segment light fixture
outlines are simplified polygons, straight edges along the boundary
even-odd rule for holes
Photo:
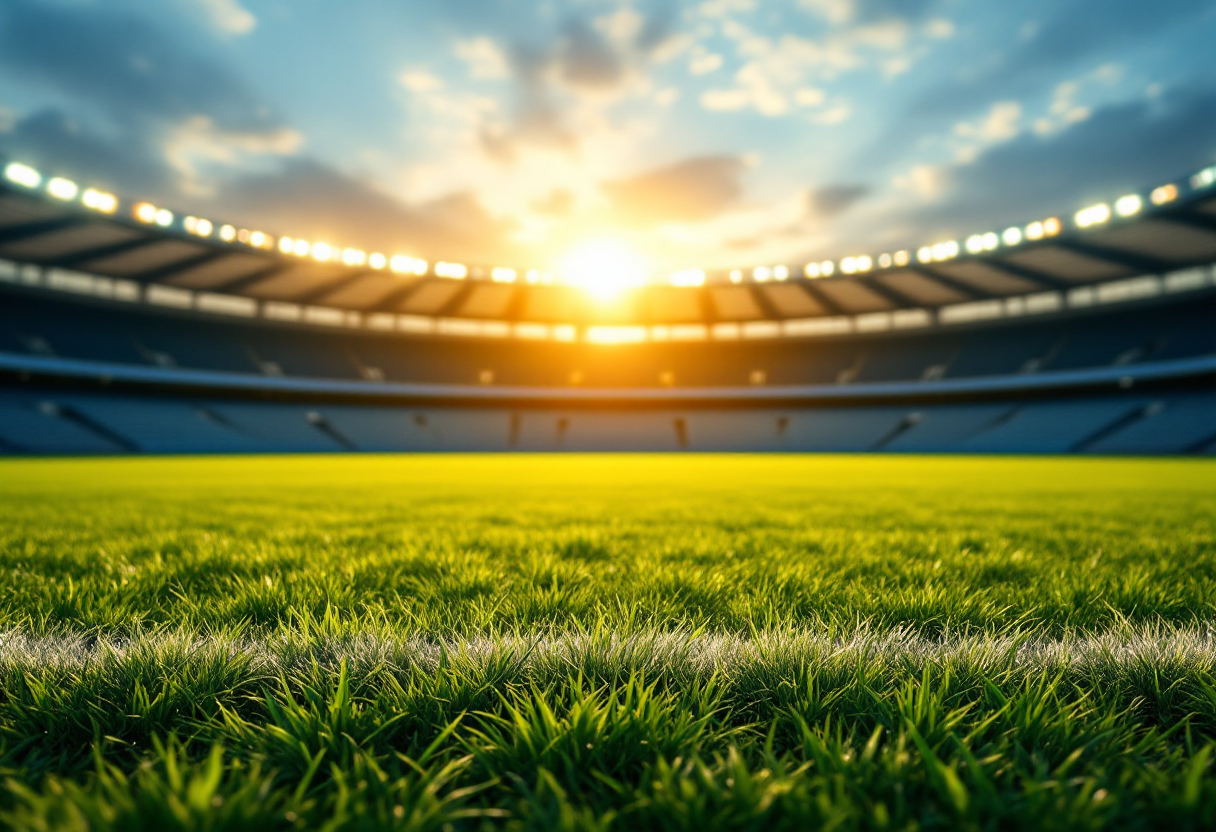
[[[98,211],[102,213],[111,214],[115,212],[118,206],[118,200],[115,195],[95,189],[89,188],[83,194],[81,200],[82,204],[89,209]]]
[[[506,267],[494,267],[491,272],[491,278],[494,282],[505,283],[514,283],[517,278],[517,272],[515,269]]]
[[[26,188],[36,188],[42,183],[42,176],[36,169],[21,163],[14,162],[8,164],[5,169],[5,178],[9,181]]]
[[[383,253],[375,252],[369,256],[368,262],[371,267],[376,270],[381,270],[385,268],[388,262],[386,257]]]
[[[1110,206],[1104,203],[1099,203],[1087,207],[1077,212],[1074,218],[1075,224],[1080,228],[1087,228],[1106,223],[1111,218],[1111,211]]]
[[[820,277],[820,270],[818,262],[814,263],[807,263],[804,267],[804,276],[808,278],[816,278]]]
[[[1115,201],[1115,212],[1122,217],[1130,217],[1140,212],[1143,206],[1143,202],[1140,196],[1134,194],[1130,194],[1121,197]]]
[[[417,276],[425,275],[430,265],[424,260],[403,255],[395,255],[390,258],[389,265],[390,269],[395,273],[402,274],[409,274]]]
[[[730,272],[730,281],[737,284],[741,282],[743,278],[743,274],[742,270],[735,269]]]
[[[75,199],[79,192],[79,186],[74,181],[61,177],[54,177],[47,184],[47,193],[54,198],[64,201],[71,201]]]
[[[334,253],[333,247],[327,243],[323,242],[317,242],[312,245],[311,252],[311,256],[318,262],[325,262],[329,260]]]
[[[468,267],[462,264],[442,261],[435,264],[435,273],[437,276],[451,279],[465,279],[468,274]]]
[[[226,224],[220,228],[219,237],[226,242],[232,242],[236,237],[236,230],[234,226]],[[297,241],[297,247],[299,242]]]
[[[757,282],[765,282],[769,280],[772,275],[770,268],[766,266],[758,266],[753,269],[752,274],[753,279]]]
[[[788,279],[789,275],[789,270],[787,266],[783,265],[779,265],[773,268],[772,273],[773,278],[778,281],[783,281]]]
[[[1015,246],[1021,243],[1023,239],[1023,233],[1021,229],[1015,226],[1005,229],[1001,236],[1002,242],[1007,246]]]
[[[1178,195],[1178,188],[1172,183],[1155,188],[1150,195],[1151,202],[1155,205],[1161,205],[1175,200]]]
[[[687,269],[673,273],[670,279],[671,285],[682,287],[698,287],[704,285],[706,276],[704,271],[699,269]]]

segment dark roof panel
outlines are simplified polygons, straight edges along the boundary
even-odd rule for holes
[[[1080,283],[1101,279],[1132,275],[1135,271],[1128,267],[1117,263],[1064,249],[1057,246],[1043,246],[1007,255],[1002,259],[1017,265],[1043,272],[1053,277],[1072,282]]]

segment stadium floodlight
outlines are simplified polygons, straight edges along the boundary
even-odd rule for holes
[[[344,265],[349,266],[362,266],[366,264],[367,260],[367,255],[365,251],[353,248],[345,248],[342,252],[341,258]]]
[[[394,273],[420,276],[425,275],[429,267],[428,261],[403,255],[394,255],[389,262],[389,267]]]
[[[1178,195],[1178,191],[1177,186],[1171,183],[1155,188],[1150,195],[1151,200],[1154,205],[1162,205],[1174,201]]]
[[[1111,211],[1110,206],[1104,203],[1099,203],[1080,210],[1076,214],[1074,218],[1075,223],[1078,227],[1083,229],[1108,222],[1111,216]]]
[[[468,267],[462,264],[443,261],[435,263],[435,274],[440,277],[452,279],[465,279],[468,274]]]
[[[772,277],[772,272],[770,268],[766,266],[757,266],[752,271],[752,277],[757,282],[766,282]]]
[[[983,235],[983,249],[986,251],[992,251],[998,248],[1000,239],[996,232],[988,232]]]
[[[254,247],[261,248],[267,247],[270,242],[268,235],[263,232],[254,230],[250,233],[249,240],[249,244]]]
[[[133,209],[133,216],[142,223],[151,224],[156,221],[157,207],[153,204],[144,202],[136,205]]]
[[[383,253],[375,252],[370,255],[368,259],[368,263],[372,269],[381,270],[385,268],[388,262],[387,258]]]
[[[842,273],[848,275],[854,274],[860,270],[857,262],[859,258],[852,256],[846,256],[840,262],[840,268]]]
[[[64,201],[71,201],[75,199],[78,194],[80,189],[76,182],[62,177],[53,177],[47,184],[46,190],[49,195],[57,199]]]
[[[1025,238],[1033,241],[1042,239],[1045,235],[1044,224],[1038,220],[1027,225],[1025,229]]]
[[[18,162],[12,162],[5,167],[5,177],[8,181],[26,188],[36,188],[42,183],[42,175],[34,168]]]
[[[237,238],[237,231],[234,226],[227,224],[220,228],[219,237],[226,242],[231,242]]]
[[[772,271],[773,278],[778,281],[783,281],[788,279],[790,273],[788,267],[784,265],[775,266]]]
[[[674,272],[670,279],[671,285],[681,287],[696,287],[703,286],[705,282],[706,276],[704,271],[699,269],[688,269]]]
[[[889,253],[884,253],[878,257],[878,264],[879,268],[886,269],[891,267],[893,263],[893,256]]]
[[[984,234],[973,234],[966,239],[965,243],[965,247],[968,252],[972,254],[976,254],[981,253],[984,249]]]
[[[505,283],[514,283],[517,278],[517,272],[515,269],[506,267],[494,267],[491,272],[491,278],[494,282]]]
[[[1043,230],[1045,235],[1049,237],[1058,235],[1062,229],[1062,224],[1058,218],[1052,217],[1043,221]]]
[[[285,237],[280,237],[278,245],[279,251],[284,254],[289,254],[293,253],[294,247],[296,241],[291,237],[283,236]]]
[[[1216,166],[1212,166],[1200,171],[1191,177],[1191,187],[1197,190],[1209,187],[1216,183]]]
[[[821,275],[825,277],[831,276],[835,271],[835,265],[833,261],[829,260],[825,260],[820,262],[819,266]]]
[[[739,269],[735,269],[730,272],[730,282],[737,284],[743,281],[743,271]]]
[[[525,279],[528,284],[536,284],[541,282],[542,276],[538,269],[529,269],[525,275]]]
[[[165,208],[161,208],[156,211],[155,218],[155,222],[158,226],[167,227],[171,225],[174,220],[174,216],[172,212]]]
[[[1007,246],[1015,246],[1020,244],[1023,240],[1023,230],[1015,226],[1005,229],[1001,236],[1001,241]]]
[[[931,246],[923,246],[917,250],[917,260],[922,263],[928,263],[932,261],[933,255],[933,251]]]
[[[327,262],[335,254],[335,250],[330,244],[323,242],[317,242],[312,245],[311,256],[318,262]]]
[[[213,224],[208,220],[193,216],[187,216],[183,221],[183,226],[187,233],[202,237],[209,237],[213,230]]]
[[[1123,196],[1116,200],[1115,205],[1115,212],[1122,217],[1129,217],[1139,213],[1143,206],[1143,202],[1140,196],[1133,194]]]
[[[311,250],[311,244],[309,241],[302,239],[295,239],[292,251],[296,256],[303,257],[308,256]]]
[[[910,253],[906,250],[902,250],[895,253],[892,258],[895,265],[900,267],[907,266],[910,261]]]
[[[804,267],[803,272],[805,277],[814,279],[820,277],[820,272],[819,265],[816,261],[815,263],[807,263]]]
[[[935,261],[943,261],[957,257],[960,251],[959,244],[954,240],[937,243],[932,246],[932,259]]]
[[[111,214],[117,210],[118,204],[118,198],[113,194],[90,188],[85,190],[82,196],[81,201],[84,206],[92,210],[98,211],[102,213]]]

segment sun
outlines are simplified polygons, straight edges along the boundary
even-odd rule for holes
[[[629,246],[618,241],[609,239],[599,239],[586,242],[574,249],[561,263],[561,272],[565,282],[581,287],[596,299],[603,301],[613,300],[626,291],[644,285],[647,281],[647,271],[644,259]]]

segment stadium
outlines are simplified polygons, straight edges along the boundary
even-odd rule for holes
[[[637,0],[282,3],[275,0],[8,0],[0,6],[0,828],[34,832],[257,830],[488,832],[659,830],[1211,830],[1216,813],[1216,87],[1212,3],[1058,0],[999,6],[968,0]]]
[[[668,285],[616,286],[620,274],[591,272],[596,285],[559,285],[540,271],[423,260],[270,234],[132,201],[10,161],[0,207],[6,405],[0,440],[10,453],[374,451],[865,451],[1164,454],[1203,454],[1216,450],[1216,168],[1063,215],[909,250],[797,265],[766,265],[717,273],[680,271]]]

